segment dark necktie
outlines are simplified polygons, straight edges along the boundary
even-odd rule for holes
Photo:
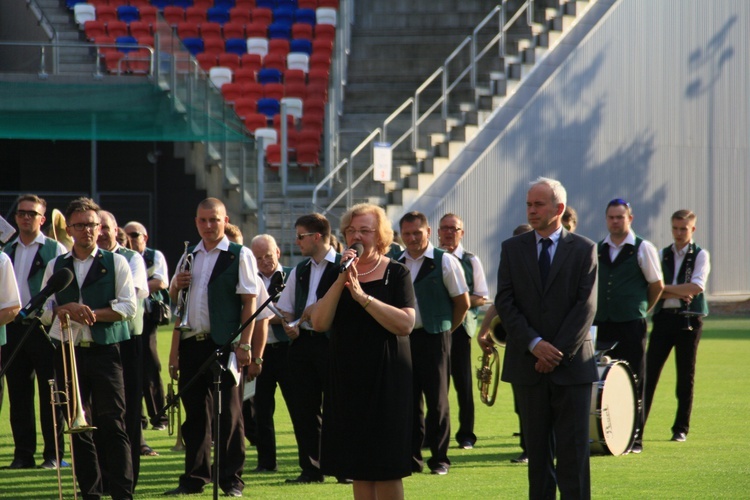
[[[542,284],[545,285],[550,270],[551,262],[549,251],[549,249],[552,244],[552,240],[548,238],[543,238],[541,241],[542,245],[542,249],[539,256],[539,267],[541,279]]]

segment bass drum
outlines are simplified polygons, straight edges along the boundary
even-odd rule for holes
[[[627,362],[618,360],[613,360],[607,363],[598,365],[600,380],[593,384],[590,417],[590,450],[592,454],[609,454],[617,456],[627,453],[630,449],[633,443],[635,435],[637,404],[635,392],[635,380]]]

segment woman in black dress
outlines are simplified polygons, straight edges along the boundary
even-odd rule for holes
[[[330,381],[324,402],[321,452],[321,467],[324,474],[353,479],[354,499],[403,499],[402,478],[411,475],[412,380],[409,335],[414,325],[415,297],[408,269],[401,264],[384,256],[392,243],[393,233],[384,211],[376,205],[361,204],[353,206],[342,218],[342,229],[349,247],[359,242],[363,248],[360,257],[350,248],[343,253],[342,261],[355,260],[317,303],[312,315],[313,328],[317,331],[331,331]]]

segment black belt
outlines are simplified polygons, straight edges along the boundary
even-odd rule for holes
[[[673,315],[677,315],[683,312],[683,310],[679,308],[662,308],[660,311],[661,313]]]
[[[114,344],[99,344],[93,341],[79,341],[79,343],[74,345],[74,347],[87,348],[85,349],[94,348],[99,348],[108,347]],[[52,338],[51,337],[50,341],[56,348],[61,346],[63,342],[58,339]],[[65,343],[68,344],[67,340]]]
[[[267,343],[265,347],[266,347],[266,349],[272,348],[270,349],[276,349],[282,347],[284,347],[288,345],[288,341],[276,341],[278,342],[271,343]]]
[[[210,339],[211,337],[210,333],[200,333],[193,336],[180,340],[183,342],[201,342]]]

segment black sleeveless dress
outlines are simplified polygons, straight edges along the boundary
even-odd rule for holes
[[[409,338],[394,335],[384,328],[344,290],[341,296],[333,322],[330,346],[330,378],[324,404],[321,451],[321,466],[323,474],[365,481],[393,480],[411,475],[412,383],[412,370]],[[415,307],[415,299],[409,270],[403,265],[390,259],[383,279],[361,284],[364,292],[396,308]]]

